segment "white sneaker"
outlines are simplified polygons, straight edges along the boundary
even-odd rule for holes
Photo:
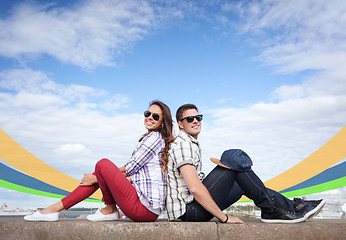
[[[59,214],[58,212],[56,213],[41,214],[39,211],[34,212],[36,213],[30,215],[26,215],[24,218],[24,220],[29,221],[50,221],[48,222],[58,221],[59,219]]]
[[[89,215],[87,217],[88,220],[91,221],[110,221],[115,220],[120,218],[119,211],[118,211],[114,213],[105,215],[101,213],[102,212],[98,209],[95,214]]]

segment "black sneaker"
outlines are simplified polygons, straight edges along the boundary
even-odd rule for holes
[[[274,211],[275,212],[270,213],[262,212],[261,215],[261,221],[267,223],[297,223],[305,221],[306,219],[304,215],[304,214],[296,212],[292,212],[282,208],[276,207]]]
[[[306,221],[310,220],[312,218],[320,213],[326,202],[322,199],[318,200],[304,200],[300,198],[294,198],[294,203],[295,211],[298,213],[304,214],[306,217]]]
[[[279,207],[276,201],[275,197],[271,199],[271,203],[274,209],[272,213],[264,212],[262,210],[261,217],[261,221],[267,223],[297,223],[305,221],[306,219],[305,215],[302,213],[294,211],[290,211],[286,209]]]

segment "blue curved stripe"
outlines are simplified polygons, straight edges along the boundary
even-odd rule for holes
[[[45,192],[61,195],[65,196],[69,194],[70,192],[61,189],[48,184],[41,181],[28,175],[27,175],[7,166],[2,163],[0,163],[0,179],[15,184],[25,187]],[[87,198],[89,199],[93,199],[94,201],[94,198]]]
[[[334,180],[346,176],[346,162],[343,162],[326,170],[315,176],[303,182],[289,188],[280,191],[280,193],[283,193],[297,190],[317,185]]]
[[[53,186],[36,179],[28,175],[22,173],[5,165],[1,163],[0,164],[0,179],[12,183],[25,187],[41,191],[46,192],[62,195],[66,195],[65,196],[69,194],[69,192]]]

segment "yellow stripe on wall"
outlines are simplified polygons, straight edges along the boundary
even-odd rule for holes
[[[344,126],[338,133],[319,149],[308,157],[296,165],[286,171],[271,179],[265,182],[265,186],[274,190],[279,191],[293,186],[307,180],[316,175],[320,173],[341,161],[346,157],[346,126]]]
[[[346,126],[344,126],[338,133],[319,149],[307,158],[288,170],[265,182],[265,186],[274,190],[280,191],[298,184],[320,173],[344,159],[346,156]],[[33,177],[46,183],[70,192],[74,190],[80,182],[76,180],[50,166],[27,151],[6,134],[1,128],[0,130],[0,158],[4,161],[21,171]],[[102,198],[102,193],[98,190],[91,197],[98,199]],[[243,198],[240,201],[247,199]]]
[[[286,171],[271,179],[265,182],[264,183],[266,187],[277,191],[280,191],[285,189],[296,185],[313,177],[322,172],[341,161],[346,157],[346,125],[340,131],[319,149],[308,157],[296,165]],[[244,201],[249,198],[243,197],[238,201]]]
[[[10,137],[0,128],[0,158],[7,163],[19,170],[27,174],[32,177],[51,185],[62,189],[71,192],[79,185],[79,181],[61,172],[42,161],[33,155],[21,146]],[[100,189],[91,196],[92,198],[101,199],[102,195]]]

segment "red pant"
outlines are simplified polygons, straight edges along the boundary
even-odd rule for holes
[[[99,183],[91,186],[79,186],[71,193],[61,200],[63,205],[66,210],[89,197],[99,188],[101,189],[103,195],[103,199],[106,205],[116,204],[128,218],[134,221],[155,221],[159,216],[150,211],[141,203],[134,187],[114,163],[107,159],[103,159],[98,161],[95,167],[95,174]]]

